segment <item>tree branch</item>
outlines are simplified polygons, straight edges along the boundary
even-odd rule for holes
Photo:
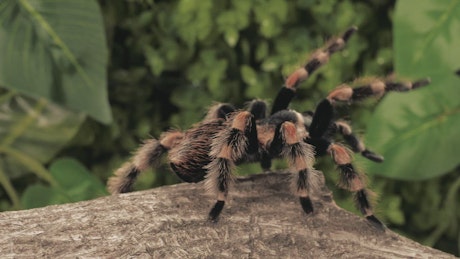
[[[217,224],[206,221],[208,211],[214,200],[205,193],[201,184],[180,184],[158,188],[151,190],[100,198],[95,200],[28,210],[0,213],[0,227],[2,234],[0,241],[0,250],[3,257],[96,257],[109,258],[146,257],[163,258],[167,257],[180,258],[220,258],[224,257],[237,258],[336,258],[340,257],[355,258],[453,258],[453,256],[431,248],[423,246],[388,230],[384,232],[377,230],[364,219],[337,207],[332,199],[331,193],[325,187],[320,194],[313,196],[315,214],[308,216],[304,214],[295,196],[289,192],[288,173],[272,173],[252,176],[238,180],[230,194],[230,199]]]

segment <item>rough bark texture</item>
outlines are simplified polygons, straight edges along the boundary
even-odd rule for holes
[[[271,173],[240,179],[236,182],[227,205],[221,216],[221,220],[215,224],[206,221],[207,213],[213,203],[213,199],[204,193],[201,184],[180,184],[151,190],[101,198],[89,201],[22,211],[0,213],[0,249],[2,258],[46,257],[51,258],[126,258],[131,257],[152,258],[453,258],[453,256],[419,244],[396,234],[389,230],[383,232],[376,229],[364,219],[337,207],[332,200],[331,194],[326,188],[314,197],[315,214],[308,216],[304,214],[296,198],[290,192],[288,186],[288,173]]]

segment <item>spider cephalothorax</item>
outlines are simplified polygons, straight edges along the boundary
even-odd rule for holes
[[[325,47],[314,52],[304,66],[298,69],[290,75],[274,100],[271,112],[267,112],[267,104],[260,100],[251,101],[247,110],[239,110],[228,104],[216,104],[210,108],[204,120],[185,131],[169,131],[162,134],[159,139],[149,139],[140,147],[131,160],[116,171],[114,176],[109,179],[108,188],[111,193],[122,193],[130,191],[135,179],[140,172],[156,164],[164,153],[168,153],[168,158],[171,168],[183,181],[190,182],[204,181],[206,188],[214,193],[217,200],[209,213],[209,219],[213,221],[217,220],[224,206],[232,180],[235,165],[242,163],[259,161],[265,170],[270,169],[272,158],[284,158],[288,160],[289,170],[292,174],[292,189],[299,198],[301,206],[306,213],[314,212],[310,196],[318,185],[319,172],[313,168],[315,156],[330,154],[340,173],[339,187],[353,192],[357,207],[369,221],[380,228],[384,228],[383,224],[374,216],[370,199],[371,193],[366,186],[365,177],[353,167],[351,151],[358,153],[375,162],[382,162],[383,158],[365,148],[364,144],[352,133],[352,129],[346,122],[335,118],[334,107],[342,103],[347,104],[373,96],[380,98],[388,91],[407,91],[429,84],[427,79],[414,82],[396,82],[392,80],[375,78],[364,80],[362,85],[351,87],[345,84],[338,87],[318,104],[314,112],[298,112],[287,108],[295,94],[297,86],[311,75],[318,68],[326,63],[332,54],[344,48],[347,41],[357,29],[353,26],[341,36],[328,42]],[[335,134],[341,134],[352,150],[339,143],[334,142]]]

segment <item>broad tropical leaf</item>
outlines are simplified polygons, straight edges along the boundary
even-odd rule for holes
[[[400,179],[424,179],[445,174],[460,164],[460,77],[454,73],[460,68],[460,1],[437,1],[423,0],[416,3],[411,1],[398,1],[394,21],[395,70],[398,76],[416,79],[427,77],[431,77],[432,83],[424,89],[402,94],[391,94],[382,101],[368,125],[366,139],[368,146],[381,153],[385,156],[385,162],[377,165],[370,165],[368,169],[372,173]]]
[[[102,19],[99,8],[96,1],[90,0],[85,1],[77,0],[56,1],[52,0],[1,0],[0,5],[0,86],[19,91],[30,96],[43,97],[54,102],[76,110],[85,112],[95,119],[104,123],[109,123],[112,119],[107,94],[106,69],[108,56]]]
[[[63,146],[71,140],[79,130],[81,124],[86,117],[81,113],[77,114],[50,103],[43,99],[37,101],[17,94],[15,95],[4,95],[0,102],[0,149],[7,149],[22,157],[28,157],[40,164],[49,162]],[[21,162],[15,157],[8,153],[4,153],[7,154],[0,161],[0,167],[7,173],[9,177],[16,177],[22,175],[25,171]]]
[[[58,185],[51,187],[39,183],[28,187],[21,198],[23,205],[25,209],[40,207],[52,204],[59,204],[86,200],[106,195],[105,185],[96,177],[89,172],[87,168],[76,160],[69,158],[63,158],[55,161],[50,167],[50,171],[53,177],[57,181]]]

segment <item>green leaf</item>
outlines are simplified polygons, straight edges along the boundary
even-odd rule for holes
[[[76,0],[58,1],[38,0],[34,1],[26,0],[1,0],[0,8],[0,85],[7,88],[17,90],[30,96],[43,97],[54,102],[88,114],[95,119],[104,123],[109,123],[112,119],[108,98],[106,76],[108,53],[105,41],[105,34],[101,15],[96,1],[84,1]]]
[[[224,36],[225,40],[230,47],[235,47],[238,41],[239,37],[239,33],[237,30],[233,29],[228,29],[224,32]]]
[[[0,147],[4,147],[19,152],[32,158],[39,163],[45,163],[52,159],[61,148],[71,139],[75,136],[85,118],[83,114],[78,114],[67,110],[43,100],[36,101],[22,96],[18,94],[5,94],[0,101]],[[9,177],[17,177],[27,171],[18,163],[17,159],[7,156],[0,160],[0,165]]]
[[[23,208],[28,209],[42,207],[49,205],[57,204],[61,204],[66,202],[70,202],[66,198],[61,196],[58,191],[47,186],[40,184],[29,185],[23,194],[21,198],[21,202],[23,206]]]
[[[369,147],[384,155],[385,163],[370,165],[369,172],[399,179],[424,179],[441,175],[455,168],[460,162],[458,155],[460,151],[460,139],[458,132],[460,125],[460,78],[453,73],[460,68],[460,32],[460,2],[455,0],[451,1],[436,1],[424,0],[417,2],[416,7],[411,1],[398,1],[395,15],[394,38],[396,72],[399,76],[415,79],[430,77],[432,81],[430,85],[423,89],[408,93],[391,94],[382,101],[368,125],[366,140]]]
[[[194,1],[184,0],[180,0],[178,4],[173,17],[173,21],[177,30],[177,34],[190,46],[192,46],[196,43],[194,42],[203,40],[212,32],[213,26],[212,8],[214,3],[210,0],[203,0],[198,3]]]
[[[258,78],[257,74],[254,70],[254,69],[247,65],[242,65],[240,69],[241,75],[244,82],[250,86],[252,86],[256,85],[258,81]]]
[[[282,25],[288,17],[288,5],[285,1],[281,0],[270,0],[266,1],[262,1],[257,3],[259,6],[254,7],[255,20],[259,23],[260,30],[260,34],[267,38],[271,38],[276,36],[282,32]]]
[[[164,62],[160,54],[154,49],[150,46],[146,46],[144,50],[147,61],[150,67],[150,71],[151,71],[153,75],[158,76],[163,72],[164,68]]]
[[[99,179],[94,176],[80,163],[77,160],[69,158],[63,158],[54,162],[49,169],[54,178],[58,183],[58,185],[51,187],[40,184],[35,184],[28,187],[21,198],[21,202],[26,209],[46,206],[47,205],[81,201],[90,199],[105,195],[107,194],[104,184]]]
[[[385,212],[387,218],[391,223],[399,225],[403,225],[405,222],[404,214],[402,210],[401,209],[401,205],[402,201],[401,197],[395,195],[390,197],[387,200],[387,209],[386,214]]]
[[[221,59],[223,60],[216,60],[215,63],[214,67],[210,68],[209,71],[208,80],[207,85],[211,92],[216,98],[221,99],[220,95],[225,96],[226,91],[222,89],[222,82],[225,77],[225,73],[227,68],[228,61]]]
[[[107,194],[105,190],[105,185],[96,177],[91,174],[81,163],[74,159],[68,158],[61,158],[52,164],[49,169],[52,175],[67,196],[73,201],[78,201],[85,200],[101,196]]]

